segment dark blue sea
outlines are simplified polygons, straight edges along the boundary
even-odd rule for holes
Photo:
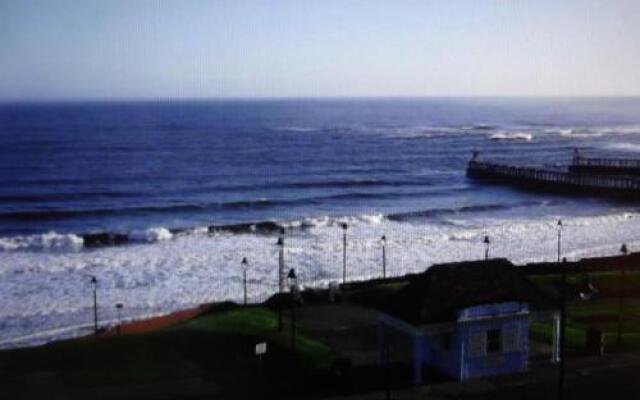
[[[554,259],[556,219],[564,218],[567,258],[613,253],[624,240],[632,248],[640,244],[639,209],[635,204],[526,192],[472,182],[465,175],[465,167],[475,149],[483,158],[516,164],[561,168],[569,163],[575,147],[585,154],[640,158],[640,98],[431,98],[427,99],[323,99],[24,103],[0,104],[0,347],[32,344],[87,333],[92,325],[90,276],[98,277],[103,325],[115,324],[114,303],[125,303],[125,318],[132,319],[163,313],[209,301],[241,298],[240,259],[249,258],[250,298],[261,301],[276,289],[278,226],[286,226],[287,264],[298,272],[304,285],[321,286],[342,277],[342,222],[348,223],[348,279],[364,279],[380,275],[380,236],[387,236],[390,275],[423,270],[433,263],[482,257],[484,235],[492,237],[491,254],[519,261]]]

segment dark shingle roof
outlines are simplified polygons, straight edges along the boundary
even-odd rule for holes
[[[388,313],[414,325],[450,321],[456,320],[457,311],[475,305],[506,302],[521,302],[528,303],[531,309],[554,309],[553,302],[518,272],[517,268],[505,258],[486,260],[435,265],[413,279],[408,285],[393,296],[383,310]]]

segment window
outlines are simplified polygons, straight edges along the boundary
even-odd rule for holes
[[[441,344],[444,351],[449,352],[451,351],[452,346],[453,336],[452,332],[447,332],[442,335],[442,344]]]
[[[502,347],[502,351],[505,353],[515,352],[520,350],[520,339],[519,334],[520,330],[518,325],[514,325],[503,330]]]
[[[479,331],[473,331],[469,333],[468,349],[469,357],[480,357],[485,355],[486,336],[486,332],[483,330]]]
[[[501,349],[501,329],[491,329],[487,331],[486,342],[486,353],[489,354],[495,353],[499,353]]]

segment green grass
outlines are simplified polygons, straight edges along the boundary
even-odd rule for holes
[[[263,308],[246,308],[227,312],[212,314],[198,318],[183,325],[186,328],[211,332],[242,335],[254,337],[259,340],[268,340],[285,350],[293,353],[301,360],[313,368],[325,368],[329,366],[335,355],[331,349],[323,343],[309,337],[298,328],[296,332],[295,348],[291,343],[291,328],[289,321],[285,319],[285,325],[282,332],[278,332],[278,314]]]
[[[182,353],[174,349],[172,337],[164,333],[149,333],[151,334],[113,337],[96,340],[90,338],[53,343],[46,346],[12,350],[0,352],[0,364],[12,366],[6,373],[17,376],[23,376],[40,371],[53,371],[64,376],[67,381],[79,386],[103,385],[116,384],[123,382],[136,383],[193,376],[200,373],[199,368],[184,357]]]
[[[530,324],[529,335],[532,340],[548,343],[552,343],[552,323],[532,322]],[[586,331],[583,329],[570,326],[566,326],[566,346],[570,348],[581,349],[585,347],[586,341]]]
[[[263,308],[248,308],[206,315],[173,327],[141,334],[107,337],[98,339],[90,338],[57,342],[46,346],[0,351],[0,368],[4,367],[0,382],[5,378],[18,377],[27,384],[32,380],[37,380],[40,373],[53,373],[60,380],[78,388],[111,385],[131,385],[150,382],[168,382],[205,376],[207,369],[228,370],[231,375],[237,366],[252,363],[255,358],[252,345],[262,340],[269,340],[270,352],[275,352],[288,358],[290,354],[306,368],[321,368],[329,365],[335,355],[326,345],[309,337],[302,332],[298,332],[295,349],[290,345],[289,324],[282,333],[277,331],[277,315]]]
[[[621,275],[619,271],[605,271],[607,272],[587,273],[591,279],[593,284],[604,296],[617,294],[620,288],[620,279]],[[527,278],[541,289],[546,292],[553,295],[559,295],[558,291],[560,279],[560,274],[547,274],[543,275],[533,275]],[[632,271],[627,271],[625,275],[625,284],[626,288],[629,292],[636,293],[640,292],[640,272]],[[567,274],[567,284],[571,287],[581,287],[584,283],[585,274]]]
[[[249,308],[245,309],[231,311],[206,315],[195,319],[180,326],[180,328],[184,327],[212,332],[223,333],[235,333],[245,335],[262,335],[277,328],[277,316],[272,312],[262,308]]]
[[[600,329],[605,335],[605,346],[615,345],[617,341],[619,302],[620,273],[616,271],[589,274],[594,287],[600,292],[591,299],[586,301],[572,298],[567,302],[567,346],[574,348],[580,348],[584,347],[587,329]],[[633,296],[640,291],[640,274],[636,272],[628,273],[626,275],[625,285],[629,294],[625,299],[623,331],[623,345],[628,348],[640,348],[640,299]],[[555,275],[530,276],[530,280],[545,292],[557,298],[560,276]],[[530,333],[531,339],[551,343],[551,323],[532,322]],[[584,275],[568,275],[567,281],[569,288],[568,292],[572,294],[584,285]]]

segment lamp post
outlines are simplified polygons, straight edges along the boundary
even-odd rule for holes
[[[281,295],[284,291],[284,270],[285,266],[284,251],[284,229],[281,229],[280,233],[280,237],[278,238],[277,245],[279,249],[279,257],[278,276],[278,280],[279,292]],[[282,333],[283,327],[283,311],[282,298],[280,298],[278,302],[278,331]]]
[[[386,235],[381,236],[382,256],[382,274],[384,280],[386,277]]]
[[[560,360],[559,365],[558,394],[558,399],[561,400],[564,398],[565,363],[565,342],[566,334],[565,330],[566,326],[566,278],[566,265],[561,267],[561,255],[562,221],[560,218],[557,223],[557,261],[558,265],[561,269],[561,304],[560,319],[559,342],[559,356]],[[566,262],[565,258],[562,263]]]
[[[391,400],[390,374],[390,351],[388,341],[384,344],[384,359],[385,367],[384,365],[385,375],[385,400]]]
[[[247,276],[248,262],[246,258],[243,258],[241,262],[242,269],[243,275],[243,295],[244,305],[248,304],[247,303]]]
[[[117,333],[119,336],[121,333],[121,323],[122,325],[121,316],[121,311],[123,307],[123,305],[122,303],[118,303],[117,305],[116,303],[117,316],[118,320]]]
[[[561,267],[561,244],[562,220],[559,218],[557,225],[557,236],[558,240],[557,255],[557,261],[558,265],[561,269],[561,304],[560,319],[559,342],[559,356],[560,360],[559,365],[558,390],[558,399],[561,400],[564,398],[565,363],[565,345],[566,311],[566,265]]]
[[[284,249],[285,241],[284,243],[285,228],[280,228],[280,234],[277,241],[277,245],[279,249],[279,261],[278,278],[279,292],[281,293],[285,291],[285,256],[284,252],[285,248]]]
[[[557,262],[560,263],[561,259],[561,243],[562,225],[562,221],[560,218],[557,223]]]
[[[626,270],[625,268],[626,260],[622,259],[621,262],[621,271],[619,287],[619,309],[618,316],[617,339],[617,345],[622,347],[622,336],[624,317],[623,317],[625,294],[625,289]],[[629,253],[625,243],[620,248],[621,255],[625,256]]]
[[[343,230],[343,284],[346,283],[346,260],[347,254],[346,256],[347,240],[347,232],[348,226],[346,223],[342,223],[341,226]]]
[[[296,305],[296,298],[298,289],[297,286],[297,276],[294,269],[291,269],[287,276],[288,282],[290,286],[290,293],[291,315],[291,344],[293,348],[295,348],[296,332],[296,317],[295,313]]]
[[[91,276],[91,282],[93,286],[93,300],[94,322],[94,335],[98,336],[98,322],[97,301],[97,279],[95,276]]]
[[[488,260],[489,256],[490,239],[488,235],[484,237],[483,243],[486,245],[485,250],[485,260]]]
[[[566,265],[561,266],[560,255],[560,250],[561,230],[562,224],[560,219],[558,222],[558,266],[561,270],[561,303],[560,318],[559,341],[559,356],[560,360],[559,365],[558,388],[558,399],[561,400],[564,398],[565,362],[565,345],[566,311],[566,286],[567,282],[566,269]],[[563,259],[562,264],[566,264],[566,259]]]

